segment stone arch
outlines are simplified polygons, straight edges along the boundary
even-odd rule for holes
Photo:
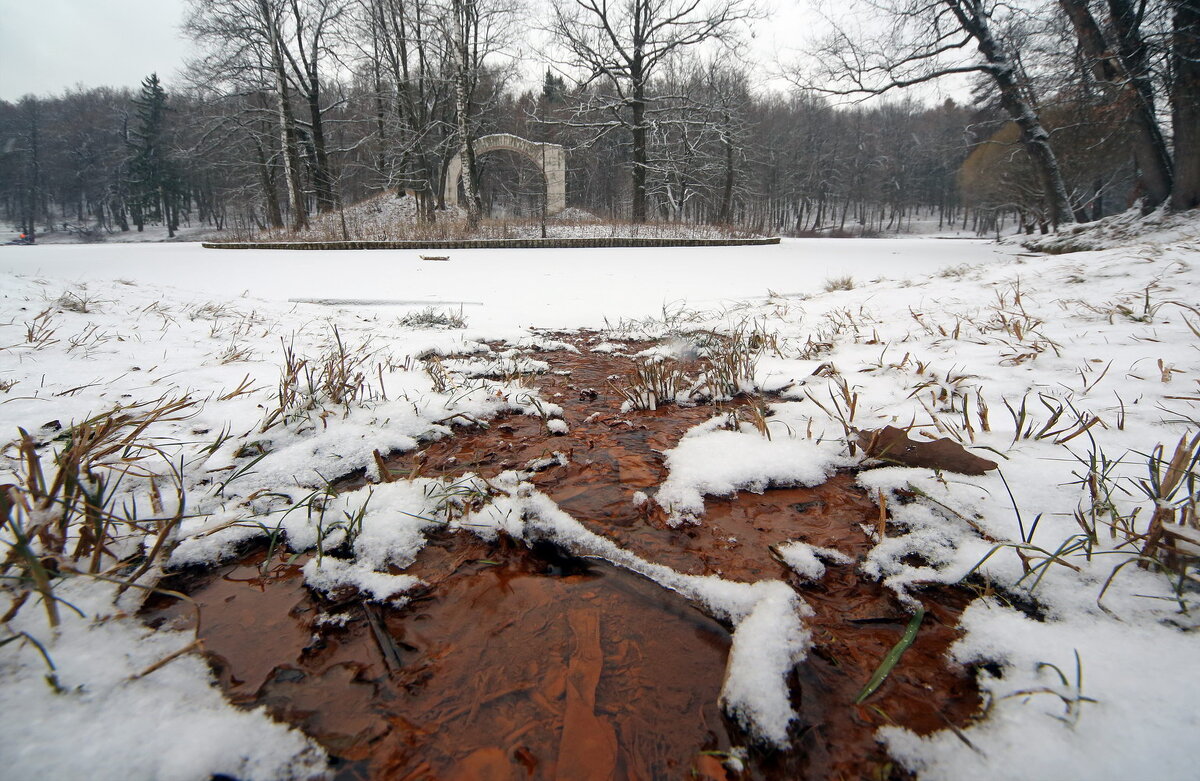
[[[542,171],[546,184],[546,212],[553,215],[566,209],[566,174],[565,151],[561,145],[532,141],[509,134],[491,134],[474,140],[474,150],[477,158],[492,151],[506,150],[515,152],[529,159]],[[458,189],[463,167],[460,154],[455,156],[448,165],[444,189],[444,199],[447,206],[456,206],[460,204]]]

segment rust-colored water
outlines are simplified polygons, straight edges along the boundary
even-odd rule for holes
[[[603,563],[560,560],[553,551],[529,551],[507,543],[489,544],[461,534],[435,538],[409,570],[430,586],[400,611],[363,604],[359,599],[336,606],[316,599],[302,586],[297,566],[276,561],[262,574],[262,555],[185,586],[200,606],[202,638],[224,686],[236,703],[267,706],[275,716],[301,727],[340,759],[339,778],[686,778],[705,750],[729,750],[731,740],[716,703],[730,641],[726,630],[671,592]],[[160,599],[146,613],[150,621],[189,621],[190,609]],[[341,626],[321,625],[321,616],[340,616]]]
[[[436,779],[546,778],[585,779],[734,778],[710,754],[747,741],[716,708],[729,642],[726,630],[661,588],[601,563],[561,560],[556,553],[455,535],[434,540],[408,572],[424,579],[430,588],[401,610],[321,603],[304,590],[295,567],[245,562],[182,587],[201,603],[201,636],[231,697],[248,705],[264,704],[320,741],[338,759],[341,777]],[[980,705],[972,676],[944,660],[968,594],[941,586],[921,595],[928,613],[915,642],[883,686],[862,707],[851,704],[909,619],[888,590],[862,576],[853,565],[832,565],[819,583],[803,583],[770,555],[770,545],[797,539],[861,558],[872,544],[860,525],[877,526],[879,509],[843,474],[816,488],[784,488],[709,500],[701,525],[672,530],[658,513],[633,506],[635,491],[652,491],[666,477],[660,452],[674,446],[683,432],[719,411],[712,406],[620,413],[620,397],[607,379],[629,370],[629,359],[588,352],[588,334],[572,338],[584,352],[541,355],[569,376],[545,375],[536,380],[543,396],[561,405],[571,433],[552,437],[540,420],[518,415],[393,459],[395,472],[419,467],[420,474],[497,473],[558,451],[569,461],[534,475],[533,482],[582,523],[646,558],[692,574],[715,573],[734,580],[786,579],[814,609],[815,649],[794,675],[792,700],[800,716],[791,752],[753,752],[743,777],[775,779],[878,778],[900,777],[873,736],[878,726],[895,723],[921,733],[965,723]],[[159,603],[150,614],[153,621],[187,614],[182,608]],[[322,612],[346,618],[343,627],[313,625]]]

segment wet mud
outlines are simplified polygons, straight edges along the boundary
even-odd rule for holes
[[[563,336],[582,351],[541,353],[556,372],[533,379],[543,397],[563,407],[570,433],[554,436],[537,417],[512,416],[386,461],[392,472],[427,476],[475,473],[490,476],[560,452],[566,459],[534,474],[530,480],[579,521],[641,556],[690,574],[716,574],[737,581],[784,579],[812,606],[815,646],[790,683],[797,719],[791,751],[752,750],[739,773],[721,764],[723,753],[749,742],[717,706],[730,641],[729,631],[671,592],[605,563],[564,558],[550,548],[528,550],[513,542],[487,543],[467,534],[436,536],[407,571],[428,585],[401,608],[319,599],[303,587],[297,563],[255,558],[170,583],[200,603],[199,635],[225,689],[240,705],[262,706],[317,739],[335,759],[338,778],[461,779],[700,779],[903,779],[873,735],[889,723],[923,733],[968,723],[980,704],[972,673],[945,660],[970,592],[938,585],[918,595],[928,611],[915,642],[879,690],[860,706],[853,701],[886,653],[900,639],[910,615],[887,589],[861,575],[856,564],[829,564],[820,582],[803,581],[773,557],[771,547],[793,539],[838,550],[858,561],[873,545],[867,530],[886,525],[878,508],[847,473],[814,488],[783,488],[708,500],[700,525],[672,529],[652,503],[635,505],[635,492],[651,493],[666,477],[662,454],[688,429],[741,402],[621,413],[617,382],[633,365],[628,357],[589,352],[596,335]],[[192,608],[156,598],[145,614],[151,623],[187,623]]]

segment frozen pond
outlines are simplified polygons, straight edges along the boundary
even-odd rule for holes
[[[52,245],[0,248],[0,271],[80,282],[127,279],[144,284],[182,288],[200,298],[249,296],[271,300],[339,299],[418,305],[465,302],[472,326],[596,327],[620,317],[644,317],[678,303],[707,308],[727,300],[754,299],[772,292],[783,295],[820,292],[828,278],[851,276],[860,283],[877,278],[918,279],[944,268],[965,264],[988,264],[1010,257],[1017,249],[982,240],[908,238],[900,239],[786,239],[778,246],[717,248],[620,249],[452,250],[446,263],[421,261],[419,251],[209,251],[194,243],[164,244]]]

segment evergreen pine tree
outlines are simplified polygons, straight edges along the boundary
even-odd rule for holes
[[[544,76],[542,94],[543,98],[548,105],[555,105],[560,104],[565,100],[567,89],[564,77],[555,75],[550,68],[547,68]]]
[[[143,229],[146,219],[165,223],[170,237],[174,237],[178,222],[180,183],[166,145],[165,134],[167,108],[167,95],[155,73],[142,81],[141,93],[134,100],[137,124],[130,134],[129,142],[132,154],[129,186],[130,208],[139,231]]]

